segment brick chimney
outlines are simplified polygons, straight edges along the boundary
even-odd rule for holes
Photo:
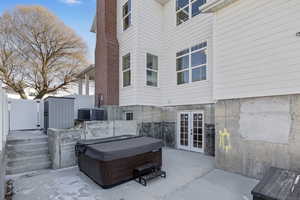
[[[95,63],[96,74],[95,81],[95,103],[97,107],[104,105],[119,105],[119,47],[117,39],[117,0],[97,0],[96,21],[96,28],[97,26],[96,36],[97,40],[96,40]]]

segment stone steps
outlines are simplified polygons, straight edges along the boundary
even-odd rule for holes
[[[7,175],[11,175],[15,174],[28,172],[40,170],[47,169],[51,167],[51,161],[46,162],[38,163],[37,163],[33,165],[34,164],[24,166],[8,167],[6,169],[6,173]]]
[[[10,175],[15,174],[22,173],[50,168],[52,163],[50,158],[48,144],[48,137],[41,133],[34,133],[24,131],[9,135],[6,148],[7,164],[6,174]]]

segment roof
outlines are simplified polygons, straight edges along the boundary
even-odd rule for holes
[[[95,79],[95,65],[90,65],[77,75],[77,77],[83,79],[85,78],[85,74],[88,74],[91,79]]]
[[[208,0],[206,4],[205,4],[199,8],[202,12],[215,12],[235,2],[239,0]]]

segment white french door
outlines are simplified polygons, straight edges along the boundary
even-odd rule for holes
[[[178,129],[177,127],[178,133],[178,146],[180,149],[197,152],[204,152],[204,115],[202,111],[195,111],[191,112],[179,112],[178,115]]]

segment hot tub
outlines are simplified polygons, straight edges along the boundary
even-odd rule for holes
[[[125,135],[127,136],[121,136],[95,140],[79,141],[76,145],[75,149],[78,162],[79,169],[98,184],[104,188],[110,188],[114,186],[133,179],[133,169],[151,162],[160,167],[162,166],[162,150],[163,142],[157,139],[146,137]]]

